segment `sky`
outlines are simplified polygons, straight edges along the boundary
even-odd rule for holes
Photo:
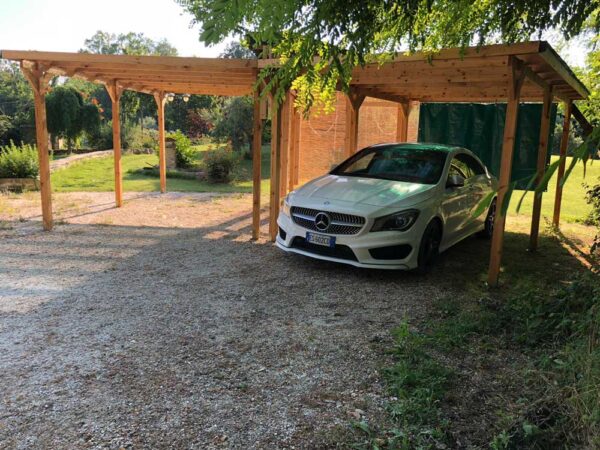
[[[166,38],[178,51],[180,56],[217,57],[226,44],[214,46],[208,48],[199,42],[199,25],[191,26],[191,18],[175,0],[0,0],[0,49],[57,51],[74,52],[83,47],[84,40],[92,36],[98,30],[114,33],[140,32],[155,40]],[[585,62],[585,50],[578,42],[557,50],[569,65],[582,66]],[[544,36],[552,43],[553,39],[552,33],[548,33]]]
[[[191,27],[191,16],[173,0],[0,0],[0,49],[56,51],[74,52],[83,47],[84,40],[90,37],[98,30],[114,33],[140,32],[155,40],[166,38],[178,51],[180,56],[216,57],[222,51],[224,45],[215,46],[208,48],[199,42],[199,26]]]

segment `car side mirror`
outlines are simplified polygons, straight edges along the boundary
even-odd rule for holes
[[[453,175],[450,175],[446,184],[446,187],[449,188],[463,187],[465,184],[465,180],[466,179],[461,176],[456,174],[451,174]]]

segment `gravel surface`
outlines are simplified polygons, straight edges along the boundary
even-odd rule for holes
[[[283,253],[266,240],[250,241],[250,195],[216,196],[209,194],[128,194],[124,209],[111,208],[112,193],[54,195],[60,223],[52,233],[40,232],[38,197],[1,197],[0,216],[6,223],[0,233],[0,448],[321,448],[333,445],[337,433],[358,417],[373,420],[384,414],[386,395],[380,374],[391,340],[389,331],[405,317],[413,321],[423,317],[431,301],[449,294],[447,283],[437,283],[440,273],[426,279],[403,273],[360,270]]]

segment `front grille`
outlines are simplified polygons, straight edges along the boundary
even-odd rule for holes
[[[351,248],[345,245],[336,244],[334,247],[327,247],[314,244],[306,241],[306,239],[302,237],[294,237],[291,244],[291,247],[306,251],[314,254],[347,260],[357,261],[357,258]]]
[[[302,227],[310,230],[328,234],[349,235],[357,234],[365,224],[365,218],[363,217],[337,212],[323,211],[307,208],[291,206],[291,215],[294,222]],[[326,212],[331,219],[330,226],[325,230],[319,230],[315,224],[315,217],[321,212]]]

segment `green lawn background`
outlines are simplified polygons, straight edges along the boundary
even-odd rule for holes
[[[114,187],[113,157],[84,160],[64,169],[54,172],[51,179],[53,190],[57,192],[90,191],[112,191]],[[568,222],[583,221],[592,209],[585,203],[585,190],[583,183],[592,184],[597,183],[600,178],[600,160],[593,163],[588,163],[585,180],[583,166],[580,162],[576,167],[564,187],[561,218]],[[229,192],[248,193],[252,191],[251,171],[253,163],[249,160],[242,159],[239,173],[236,180],[229,184],[212,184],[195,180],[167,178],[167,190],[186,192]],[[125,154],[122,158],[123,186],[125,191],[156,191],[160,189],[159,179],[132,172],[142,167],[156,165],[158,161],[157,155],[143,155]],[[266,144],[262,150],[262,193],[268,192],[270,172],[270,148]],[[552,216],[556,183],[556,174],[549,183],[549,190],[544,195],[542,206],[542,215],[548,217]],[[527,215],[531,214],[533,194],[527,193],[519,213]],[[510,214],[516,214],[516,206],[523,191],[516,191],[511,199]],[[198,152],[198,160],[202,160],[202,155],[210,146],[200,145],[195,147]],[[553,162],[558,157],[552,156]],[[568,157],[567,167],[570,161]]]

